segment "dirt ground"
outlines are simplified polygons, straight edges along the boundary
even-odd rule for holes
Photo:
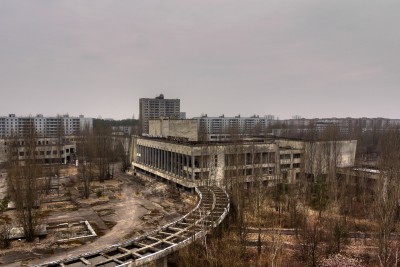
[[[89,199],[83,199],[81,195],[82,189],[75,175],[53,179],[52,182],[53,188],[42,201],[41,210],[43,215],[42,224],[53,225],[69,222],[76,222],[87,219],[99,237],[94,240],[87,242],[72,242],[65,244],[57,244],[56,236],[53,232],[49,231],[46,237],[42,237],[34,242],[29,244],[23,240],[14,240],[9,249],[0,250],[0,264],[6,266],[28,266],[72,256],[107,247],[114,244],[122,242],[151,230],[155,229],[183,215],[196,204],[196,196],[177,190],[172,187],[152,179],[140,178],[127,173],[116,173],[113,179],[101,183],[94,181],[91,185],[91,194]],[[13,220],[17,216],[14,210],[1,213],[0,217]]]

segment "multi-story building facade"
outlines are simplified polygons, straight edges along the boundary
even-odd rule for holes
[[[8,116],[4,116],[0,117],[0,138],[6,138],[10,137],[14,135],[21,137],[26,129],[28,125],[33,125],[35,129],[38,136],[43,137],[53,137],[61,135],[63,136],[78,135],[81,130],[85,127],[93,128],[93,118],[85,118],[82,114],[78,117],[71,117],[68,115],[57,116],[51,117],[44,117],[43,115],[39,114],[34,117],[30,116],[16,116],[15,114],[11,114]]]
[[[309,174],[316,174],[327,173],[332,155],[322,155],[328,147],[340,147],[340,159],[337,163],[339,167],[353,166],[357,141],[336,141],[334,145],[330,142],[322,142],[311,145],[304,141],[299,141],[257,138],[238,141],[218,142],[194,142],[151,137],[143,137],[134,136],[132,144],[132,164],[134,171],[167,180],[185,188],[191,188],[201,185],[209,184],[228,185],[233,182],[249,183],[256,182],[261,182],[268,185],[272,185],[278,182],[294,183],[299,177],[302,170]],[[318,164],[312,164],[312,159],[308,156],[311,151],[315,154],[320,155]]]
[[[277,136],[290,137],[297,137],[303,134],[307,134],[314,132],[318,134],[322,133],[325,129],[331,126],[336,126],[339,128],[341,136],[348,136],[355,132],[366,132],[374,130],[379,131],[387,129],[389,127],[400,126],[400,119],[372,118],[318,118],[314,119],[296,118],[298,119],[281,120],[271,121],[271,133]]]
[[[67,136],[69,137],[64,137],[60,140],[59,138],[55,137],[40,137],[34,140],[36,143],[34,147],[35,148],[36,158],[46,164],[55,163],[66,163],[73,162],[76,157],[76,141],[77,141],[75,136]],[[0,139],[0,165],[4,163],[8,160],[9,153],[13,152],[14,153],[13,157],[19,160],[23,161],[29,156],[26,152],[25,142],[24,138],[6,138],[4,139]]]
[[[35,151],[37,158],[45,163],[66,163],[75,161],[76,145],[77,142],[76,137],[86,126],[89,130],[93,129],[93,118],[86,118],[82,115],[78,117],[71,117],[68,115],[49,117],[45,117],[39,114],[34,117],[30,116],[17,116],[13,113],[8,116],[0,117],[0,164],[5,163],[10,152],[10,144],[17,154],[12,156],[17,156],[19,160],[25,160],[27,155],[25,151],[24,136],[34,128],[36,133],[35,140],[37,143],[35,147]]]
[[[155,98],[141,98],[139,101],[139,112],[140,130],[142,134],[149,134],[149,119],[157,119],[161,117],[166,117],[179,119],[181,114],[180,113],[180,99],[165,99],[163,94],[161,94]]]
[[[252,134],[256,135],[261,134],[265,134],[266,127],[268,126],[273,117],[269,115],[260,118],[257,114],[250,117],[241,117],[240,115],[233,117],[225,117],[224,115],[217,117],[209,117],[206,115],[202,115],[204,116],[192,118],[198,121],[199,125],[200,132],[205,136],[207,140],[221,140],[230,139],[231,133],[234,131],[239,134]]]
[[[354,165],[357,141],[353,140],[339,141],[310,142],[297,140],[256,137],[243,137],[235,140],[213,141],[199,140],[196,136],[197,125],[194,120],[151,120],[150,129],[153,135],[134,136],[132,140],[131,157],[132,167],[138,172],[153,176],[173,182],[180,186],[189,189],[204,184],[211,184],[228,185],[236,180],[244,183],[259,182],[266,184],[274,184],[281,181],[292,183],[298,178],[301,170],[312,175],[317,175],[328,172],[334,162],[337,167],[346,167]]]
[[[236,176],[243,182],[249,182],[254,181],[255,173],[260,181],[273,183],[278,179],[280,171],[278,162],[279,160],[279,155],[276,144],[269,142],[254,142],[232,143],[220,144],[216,142],[205,143],[203,142],[183,142],[168,140],[160,138],[140,137],[134,137],[132,151],[132,165],[135,171],[158,177],[175,183],[186,188],[193,188],[200,185],[213,184],[217,184],[221,185],[227,183],[229,178]]]

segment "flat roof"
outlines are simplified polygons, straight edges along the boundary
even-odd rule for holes
[[[179,140],[179,138],[175,139],[170,139],[162,137],[137,136],[135,136],[135,137],[143,139],[150,140],[166,142],[175,144],[190,145],[213,145],[234,144],[238,144],[236,143],[245,144],[251,144],[255,143],[262,144],[271,144],[275,143],[275,140],[263,138],[254,139],[250,140],[249,139],[233,141],[231,140],[206,141],[197,141]]]

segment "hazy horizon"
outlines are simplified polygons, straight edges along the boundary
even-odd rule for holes
[[[191,118],[205,113],[211,116],[230,116],[273,115],[282,119],[290,119],[294,114],[307,118],[379,117],[396,119],[400,117],[398,105],[400,76],[400,37],[395,28],[400,24],[400,2],[393,0],[382,2],[369,0],[347,1],[290,0],[286,1],[190,1],[80,1],[25,1],[5,0],[0,3],[0,90],[3,101],[0,107],[0,116],[39,114],[47,116],[67,113],[77,116],[123,119],[139,116],[139,98],[152,98],[162,93],[168,98],[181,98],[181,111]]]

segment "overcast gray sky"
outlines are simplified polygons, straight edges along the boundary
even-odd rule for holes
[[[236,1],[202,0],[198,1],[156,0],[108,0],[85,1],[61,0],[1,0],[0,5],[0,90],[1,94],[0,115],[15,113],[22,115],[41,113],[48,115],[63,113],[118,119],[138,116],[138,103],[140,97],[153,97],[162,92],[166,98],[181,98],[181,110],[191,116],[203,114],[231,116],[235,115],[272,114],[285,119],[297,114],[308,118],[319,117],[379,117],[400,118],[400,1],[348,0],[283,1],[253,0]]]

